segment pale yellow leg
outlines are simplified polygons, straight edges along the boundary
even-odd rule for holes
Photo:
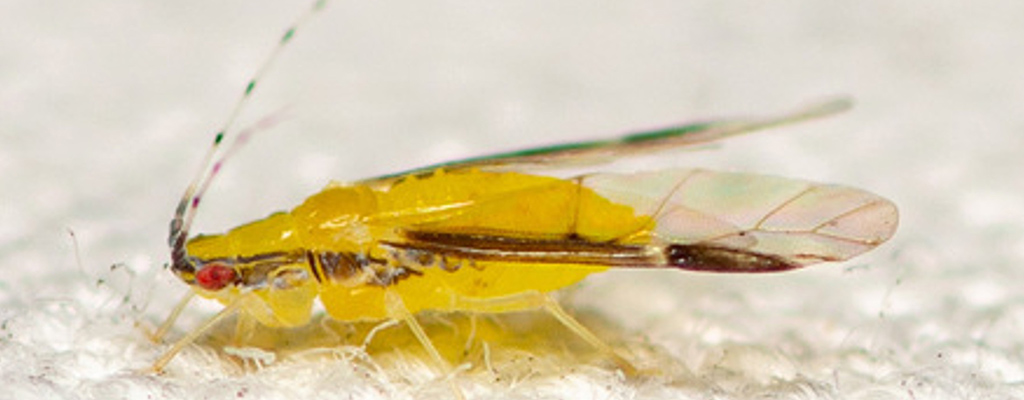
[[[478,315],[476,314],[469,315],[470,329],[465,342],[463,346],[463,354],[469,354],[472,348],[472,346],[475,340],[478,327]]]
[[[240,313],[237,319],[235,331],[232,337],[232,346],[240,347],[246,343],[250,342],[254,335],[258,323],[256,319],[245,313]]]
[[[385,294],[385,303],[388,314],[393,319],[402,321],[409,327],[413,334],[425,349],[441,371],[443,375],[448,382],[453,392],[457,399],[464,400],[465,398],[461,390],[451,378],[453,369],[449,363],[443,358],[414,316],[408,311],[403,302],[400,295],[388,290]]]
[[[177,341],[151,366],[150,371],[154,373],[158,373],[186,346],[190,344],[216,324],[225,318],[236,312],[240,305],[240,301],[235,301],[227,306],[217,314],[212,317]]]
[[[172,310],[170,314],[158,328],[156,331],[150,334],[150,339],[154,342],[160,342],[169,331],[180,315],[195,295],[195,291],[189,290],[188,294],[181,299]]]
[[[533,310],[543,308],[579,337],[597,349],[615,362],[618,367],[627,375],[635,375],[637,371],[636,367],[624,357],[620,355],[564,310],[550,295],[536,291],[528,291],[496,298],[485,298],[455,297],[452,308],[462,311],[478,313],[501,313]]]
[[[391,319],[380,323],[371,328],[366,335],[362,343],[362,349],[366,350],[369,346],[376,334],[386,329],[394,326],[402,322],[395,319]]]

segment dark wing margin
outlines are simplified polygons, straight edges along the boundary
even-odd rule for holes
[[[518,237],[484,233],[456,233],[412,230],[405,230],[403,235],[406,240],[399,243],[387,243],[388,246],[404,250],[424,251],[442,257],[468,261],[495,261],[530,264],[571,264],[618,267],[657,263],[663,258],[655,252],[651,252],[648,246],[610,242],[593,242],[574,237],[554,238],[540,238]]]
[[[359,183],[370,185],[387,183],[408,175],[426,174],[441,168],[451,170],[471,168],[494,169],[526,167],[553,167],[611,162],[614,158],[714,142],[726,138],[761,130],[829,116],[848,110],[853,106],[850,98],[838,98],[817,103],[787,114],[760,118],[724,120],[693,123],[628,134],[614,139],[580,142],[541,147],[465,159],[437,164],[364,180]]]
[[[753,273],[778,272],[804,267],[779,256],[710,244],[672,244],[665,246],[629,244],[613,242],[593,242],[574,237],[556,239],[520,238],[498,235],[471,233],[450,233],[415,231],[404,231],[406,241],[385,243],[391,247],[402,251],[427,252],[436,257],[445,257],[463,262],[492,261],[523,264],[523,266],[550,264],[568,264],[640,269],[667,268],[706,272],[735,273]]]
[[[613,238],[574,228],[560,233],[532,233],[528,231],[507,231],[488,227],[450,224],[441,229],[417,225],[401,231],[401,239],[386,244],[398,250],[468,261],[496,261],[527,264],[571,264],[631,268],[671,268],[696,271],[746,273],[786,271],[818,263],[843,261],[868,251],[887,241],[896,231],[899,219],[896,205],[889,200],[860,189],[770,176],[691,169],[625,174],[593,174],[577,177],[577,183],[615,204],[631,207],[637,216],[650,216],[650,222],[615,232]],[[472,213],[463,210],[463,215],[473,217]],[[509,193],[499,199],[507,202]]]
[[[732,273],[754,273],[779,272],[805,267],[803,265],[792,262],[781,256],[722,246],[703,244],[673,244],[666,247],[664,251],[666,266],[685,270],[707,272]]]

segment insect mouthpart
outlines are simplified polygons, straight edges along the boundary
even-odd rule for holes
[[[215,291],[221,289],[237,280],[238,275],[234,269],[223,264],[218,263],[214,263],[203,266],[195,275],[195,283],[205,290]]]

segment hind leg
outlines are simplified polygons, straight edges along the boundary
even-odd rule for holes
[[[567,328],[579,337],[615,362],[618,368],[628,375],[635,375],[637,371],[636,367],[628,360],[599,338],[562,308],[550,295],[537,291],[528,291],[506,296],[491,298],[455,297],[452,310],[464,311],[474,313],[505,313],[543,309],[553,316]]]

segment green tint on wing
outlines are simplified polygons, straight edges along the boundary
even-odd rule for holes
[[[662,129],[631,134],[611,139],[572,143],[527,149],[437,164],[365,180],[360,183],[372,185],[389,181],[408,175],[423,174],[440,168],[455,170],[468,168],[497,169],[517,167],[561,167],[608,162],[616,157],[634,155],[712,142],[729,137],[760,130],[828,116],[847,110],[852,106],[852,101],[846,97],[815,104],[788,114],[763,118],[703,122],[669,127]]]

